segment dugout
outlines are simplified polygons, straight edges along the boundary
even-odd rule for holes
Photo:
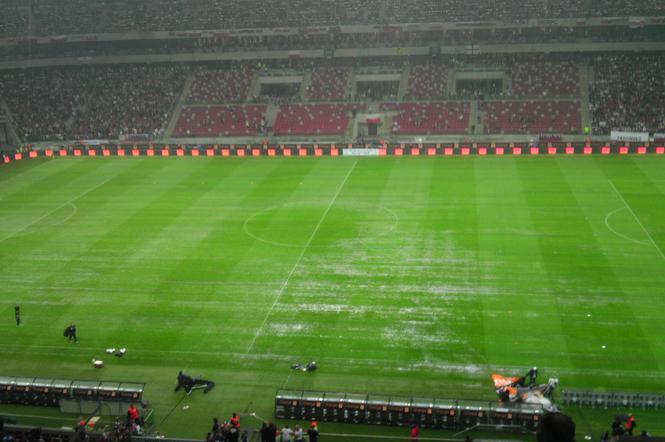
[[[0,376],[0,403],[7,404],[41,406],[60,407],[63,412],[84,413],[103,405],[103,410],[106,414],[121,415],[125,412],[128,405],[133,403],[145,406],[143,395],[145,384],[115,381],[96,381],[17,377]]]
[[[279,390],[275,397],[275,417],[279,419],[305,420],[395,426],[408,426],[417,425],[423,428],[432,428],[452,430],[465,430],[481,426],[485,428],[501,430],[534,431],[544,412],[542,406],[534,404],[505,404],[489,401],[378,395],[315,391]]]

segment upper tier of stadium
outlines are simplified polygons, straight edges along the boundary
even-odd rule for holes
[[[517,23],[530,19],[544,19],[598,17],[665,16],[665,2],[658,0],[528,0],[520,1],[488,0],[223,0],[3,0],[0,15],[0,38],[136,32],[296,27],[408,23],[495,21]]]

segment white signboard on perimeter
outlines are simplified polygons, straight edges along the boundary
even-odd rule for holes
[[[645,142],[649,141],[649,132],[631,132],[615,131],[611,131],[611,141],[638,142]]]
[[[342,150],[342,156],[379,156],[379,149],[373,148],[347,148]]]

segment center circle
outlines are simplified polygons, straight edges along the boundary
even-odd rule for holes
[[[306,203],[286,204],[282,206],[274,206],[258,211],[247,218],[243,225],[244,232],[255,240],[276,246],[302,248],[309,244],[309,247],[331,247],[363,243],[369,239],[385,235],[394,230],[399,222],[399,218],[392,210],[380,205],[372,205],[337,203],[330,207],[323,203]]]

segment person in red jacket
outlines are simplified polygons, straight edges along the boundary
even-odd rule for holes
[[[235,413],[233,413],[232,418],[231,416],[230,423],[236,428],[240,428],[240,417]]]
[[[416,442],[419,440],[419,436],[420,432],[419,428],[417,425],[413,425],[410,432],[411,442]]]
[[[139,413],[138,409],[133,405],[135,404],[131,404],[129,407],[127,412],[128,420],[131,423],[138,423],[139,417]]]
[[[626,429],[626,430],[630,436],[632,436],[635,428],[636,426],[636,422],[634,416],[630,413],[627,421],[625,425]]]

